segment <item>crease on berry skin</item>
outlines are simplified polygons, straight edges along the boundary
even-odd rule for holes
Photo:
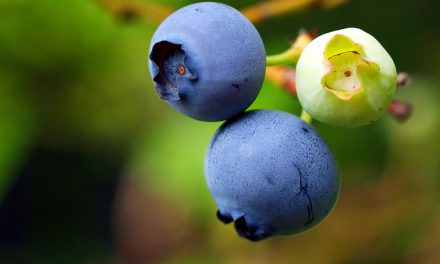
[[[186,54],[181,45],[166,41],[161,41],[154,44],[150,57],[150,58],[153,63],[153,69],[154,75],[153,80],[156,84],[156,90],[159,96],[162,100],[173,101],[178,101],[184,99],[187,92],[191,84],[190,82],[197,80],[197,76],[193,74],[186,63]]]
[[[297,170],[299,175],[299,179],[300,189],[299,193],[303,193],[306,196],[308,203],[307,207],[306,205],[307,215],[307,220],[304,225],[305,226],[309,225],[309,224],[313,223],[314,219],[313,206],[312,200],[307,190],[308,187],[306,182],[304,185],[304,177],[299,167],[295,163],[294,167],[295,166]]]

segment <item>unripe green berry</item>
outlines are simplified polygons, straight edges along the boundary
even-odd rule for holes
[[[297,92],[301,105],[312,117],[324,123],[347,127],[353,127],[365,125],[377,120],[386,109],[394,96],[396,88],[396,69],[391,57],[376,39],[367,33],[357,28],[347,28],[322,35],[312,41],[304,50],[297,64],[296,73]]]

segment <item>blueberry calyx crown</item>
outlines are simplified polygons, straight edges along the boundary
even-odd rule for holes
[[[254,242],[262,240],[272,235],[273,234],[272,230],[265,225],[252,224],[250,220],[243,215],[239,217],[234,220],[231,215],[221,213],[220,210],[217,210],[216,215],[217,217],[222,223],[227,224],[234,222],[234,227],[238,235]]]
[[[327,44],[324,53],[324,55],[327,61],[329,70],[323,77],[321,81],[324,88],[342,100],[350,100],[353,96],[362,91],[366,85],[371,84],[376,76],[378,76],[380,72],[380,67],[375,63],[366,59],[366,56],[362,46],[358,43],[353,42],[349,37],[341,34],[336,34]]]
[[[150,58],[153,63],[153,70],[154,74],[153,81],[155,82],[156,90],[161,99],[169,101],[178,101],[184,98],[188,90],[191,86],[190,82],[194,81],[198,79],[197,75],[192,74],[188,66],[185,61],[186,57],[186,54],[181,45],[166,41],[161,41],[154,44],[150,57]]]

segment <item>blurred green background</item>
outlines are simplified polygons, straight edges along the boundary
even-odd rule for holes
[[[310,231],[296,236],[269,239],[259,243],[251,243],[238,237],[232,227],[221,224],[215,217],[216,208],[206,186],[203,171],[204,153],[210,138],[220,123],[204,123],[190,119],[174,111],[157,97],[149,76],[147,62],[149,41],[158,23],[157,19],[139,18],[131,13],[119,15],[109,10],[104,3],[116,1],[72,0],[56,1],[0,0],[0,263],[167,263],[440,263],[440,108],[440,35],[439,2],[434,0],[409,0],[405,1],[354,0],[331,9],[309,8],[272,18],[257,24],[269,54],[283,51],[301,28],[317,29],[322,33],[348,27],[359,27],[376,37],[392,56],[399,71],[411,72],[413,82],[398,91],[398,97],[413,103],[414,113],[406,123],[399,123],[386,115],[371,126],[353,129],[340,128],[314,123],[334,152],[341,168],[342,190],[336,208],[322,224]],[[300,114],[298,100],[267,81],[252,108],[276,109]],[[177,8],[196,1],[157,1],[137,0],[143,4],[159,3]],[[222,1],[239,9],[259,1]]]

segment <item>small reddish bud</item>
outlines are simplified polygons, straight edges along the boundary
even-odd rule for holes
[[[400,72],[399,74],[398,72],[397,79],[397,86],[405,86],[411,79],[411,77],[409,73],[404,72]]]
[[[389,106],[387,110],[390,115],[400,122],[404,122],[405,121],[411,116],[413,109],[412,105],[410,103],[401,101],[396,99],[393,99]]]

